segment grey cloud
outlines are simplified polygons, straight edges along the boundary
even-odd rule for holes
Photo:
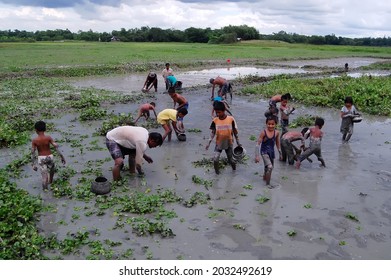
[[[208,4],[216,2],[232,2],[236,3],[239,2],[254,3],[261,2],[257,0],[223,0],[225,1],[219,0],[178,0],[179,2],[188,3],[206,3]]]
[[[53,0],[49,1],[45,0],[0,0],[0,3],[9,4],[15,6],[32,6],[36,7],[55,8],[67,8],[90,3],[93,4],[112,6],[117,6],[123,1],[119,0]]]

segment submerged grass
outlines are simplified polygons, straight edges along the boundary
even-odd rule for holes
[[[344,98],[350,95],[353,99],[356,107],[359,111],[377,115],[391,116],[391,81],[389,77],[377,77],[365,76],[358,78],[354,78],[347,76],[332,78],[300,79],[293,79],[282,75],[265,84],[259,84],[255,86],[248,86],[242,89],[242,94],[258,94],[268,98],[276,94],[281,94],[290,92],[294,100],[303,104],[313,106],[323,106],[335,108],[341,108],[344,104]]]

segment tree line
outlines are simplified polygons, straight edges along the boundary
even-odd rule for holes
[[[266,40],[276,40],[291,43],[303,43],[319,45],[341,45],[364,46],[391,46],[391,37],[382,37],[374,38],[370,37],[360,38],[350,38],[338,36],[334,34],[324,36],[314,35],[309,36],[295,33],[288,33],[284,31],[270,34],[260,34],[254,27],[250,27],[246,25],[234,26],[230,25],[219,29],[203,28],[197,28],[191,27],[184,30],[170,29],[163,29],[156,27],[149,27],[145,26],[140,28],[114,30],[110,33],[106,32],[83,31],[79,30],[76,34],[67,29],[61,29],[31,32],[23,30],[8,30],[0,31],[0,42],[24,42],[75,40],[108,42],[112,41],[133,42],[175,42],[224,44],[233,43],[243,40],[255,40],[259,39]]]

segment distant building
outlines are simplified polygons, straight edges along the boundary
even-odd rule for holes
[[[115,36],[114,36],[111,37],[111,42],[117,42],[121,40],[117,37]]]

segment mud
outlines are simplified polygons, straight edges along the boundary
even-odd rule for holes
[[[17,180],[17,184],[34,195],[40,195],[46,203],[54,205],[57,211],[41,217],[40,228],[47,234],[53,233],[59,238],[65,238],[68,232],[86,231],[99,232],[95,238],[102,240],[107,239],[123,243],[114,250],[134,249],[133,258],[138,259],[148,258],[170,260],[179,258],[192,260],[213,259],[391,259],[390,247],[391,243],[391,158],[391,119],[364,115],[362,122],[355,125],[351,141],[347,144],[341,143],[339,109],[309,108],[295,103],[296,111],[291,118],[304,114],[321,115],[325,120],[322,151],[327,167],[322,169],[314,156],[313,163],[303,162],[300,170],[276,160],[271,181],[279,186],[269,190],[262,179],[263,165],[254,163],[254,152],[255,142],[249,139],[253,135],[257,137],[264,127],[264,113],[268,101],[258,97],[248,98],[235,95],[230,107],[238,124],[240,140],[247,151],[249,158],[244,164],[239,164],[236,171],[226,168],[217,176],[212,169],[194,167],[192,161],[213,157],[213,144],[207,152],[204,147],[209,136],[209,126],[211,121],[210,86],[199,86],[193,89],[187,84],[182,93],[190,102],[189,113],[184,120],[185,129],[201,129],[199,133],[187,132],[187,142],[180,142],[175,139],[147,152],[155,161],[151,164],[144,163],[145,178],[131,177],[129,190],[141,190],[174,189],[181,196],[187,198],[197,191],[209,194],[211,199],[207,205],[196,205],[189,209],[180,204],[173,204],[168,207],[179,215],[168,224],[175,234],[173,238],[162,238],[157,235],[138,237],[129,230],[114,228],[117,218],[109,209],[104,216],[85,216],[82,211],[78,220],[71,220],[76,209],[94,208],[94,202],[85,202],[65,198],[57,199],[41,190],[39,174],[32,171],[30,167],[25,167],[22,178]],[[49,133],[56,139],[62,139],[65,132],[72,138],[88,137],[80,140],[85,150],[72,148],[68,142],[61,145],[69,166],[80,172],[72,179],[74,184],[88,160],[110,158],[102,137],[93,135],[100,122],[79,123],[74,121],[76,115],[66,115],[53,121],[57,130]],[[144,78],[138,75],[130,77],[113,77],[81,80],[79,86],[95,86],[117,91],[139,90]],[[160,89],[157,94],[146,95],[142,102],[156,101],[158,111],[172,107],[172,99]],[[118,113],[136,112],[139,104],[118,104],[108,108]],[[192,182],[193,174],[213,182],[213,186],[207,189]],[[111,178],[112,160],[103,162],[101,167],[104,177]],[[97,140],[102,150],[88,150],[93,140]],[[63,258],[85,259],[85,252],[81,252]],[[261,195],[271,199],[262,204],[255,199]],[[349,212],[357,218],[358,222],[346,217]],[[3,149],[2,155],[12,154],[10,150]],[[163,128],[150,130],[163,133]],[[254,188],[248,189],[243,186],[251,184]],[[296,232],[294,236],[287,235],[292,231]],[[59,223],[64,220],[66,225]]]

